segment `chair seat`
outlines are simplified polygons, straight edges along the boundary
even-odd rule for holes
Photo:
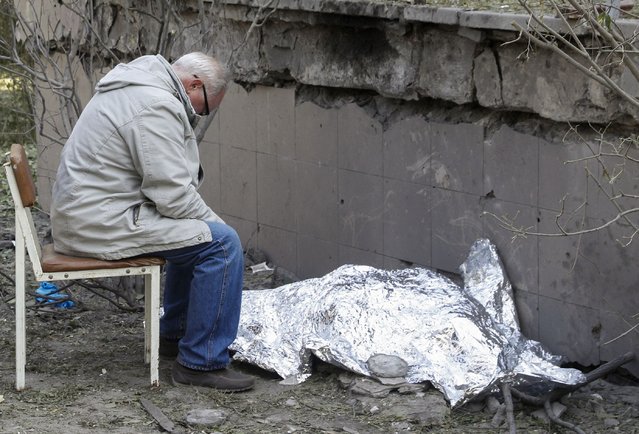
[[[42,255],[41,264],[43,272],[55,272],[104,269],[112,269],[147,266],[163,265],[165,262],[164,258],[149,256],[142,256],[117,260],[109,261],[86,257],[67,256],[56,252],[52,243],[42,246]]]

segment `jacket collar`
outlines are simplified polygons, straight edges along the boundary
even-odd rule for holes
[[[167,60],[162,56],[158,54],[156,56],[160,62],[162,62],[170,76],[173,83],[174,91],[174,96],[180,100],[184,106],[187,116],[192,127],[194,128],[198,121],[200,116],[196,112],[181,81]]]

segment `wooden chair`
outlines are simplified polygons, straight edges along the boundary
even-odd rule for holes
[[[145,362],[150,364],[150,379],[152,385],[159,385],[159,327],[160,295],[160,268],[165,262],[163,258],[151,257],[139,257],[122,260],[106,261],[91,258],[66,256],[55,252],[52,245],[40,245],[31,214],[31,208],[36,200],[36,191],[28,161],[23,146],[14,143],[6,157],[5,170],[14,204],[15,212],[15,304],[16,338],[16,390],[23,390],[25,386],[26,347],[25,302],[26,276],[26,250],[31,261],[35,278],[38,282],[140,275],[145,275]]]

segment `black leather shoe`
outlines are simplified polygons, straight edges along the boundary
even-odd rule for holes
[[[171,340],[164,338],[160,337],[159,350],[159,356],[167,358],[173,358],[177,357],[179,350],[178,348],[179,340]]]
[[[200,371],[187,368],[180,364],[176,361],[173,366],[172,373],[172,381],[174,385],[180,384],[214,388],[221,391],[234,392],[239,392],[249,390],[253,388],[255,383],[254,377],[234,371],[228,368],[210,371]]]

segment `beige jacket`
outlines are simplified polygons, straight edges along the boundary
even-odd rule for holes
[[[95,94],[82,113],[63,149],[52,197],[51,220],[55,250],[63,254],[88,256],[111,260],[193,245],[212,239],[206,221],[222,221],[205,203],[197,190],[202,178],[198,150],[192,125],[197,117],[181,83],[166,60],[160,56],[143,56],[127,64],[119,64],[98,83]]]

